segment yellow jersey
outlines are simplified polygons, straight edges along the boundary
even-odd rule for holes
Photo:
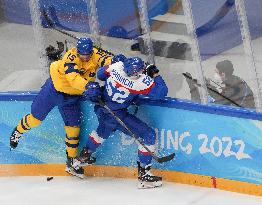
[[[80,95],[86,90],[85,87],[87,83],[91,81],[95,81],[96,76],[96,72],[98,68],[111,64],[111,60],[113,56],[107,53],[106,51],[95,48],[93,48],[93,53],[92,53],[89,61],[85,62],[81,60],[77,52],[77,48],[73,48],[66,52],[62,59],[54,62],[50,66],[50,73],[52,81],[56,90],[70,95]]]

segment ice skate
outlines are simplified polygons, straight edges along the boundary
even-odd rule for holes
[[[79,163],[77,159],[69,157],[67,157],[66,168],[66,170],[65,171],[74,176],[78,177],[82,179],[84,178],[84,170],[83,168],[79,166]]]
[[[12,133],[10,137],[10,148],[11,150],[16,148],[18,144],[20,137],[21,139],[22,134],[23,133],[21,133],[16,129],[18,128],[15,128]]]
[[[162,185],[162,177],[154,176],[150,171],[151,167],[151,163],[150,165],[146,165],[145,167],[141,167],[140,162],[137,162],[138,166],[138,188],[141,189],[153,188],[157,187],[161,187]]]
[[[94,164],[96,160],[97,159],[91,156],[92,154],[93,153],[89,153],[87,148],[85,147],[84,147],[79,156],[79,157],[76,158],[79,162],[78,166],[85,166]]]

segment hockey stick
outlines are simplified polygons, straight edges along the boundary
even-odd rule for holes
[[[210,90],[215,93],[227,100],[235,105],[239,107],[243,107],[242,106],[231,99],[223,95],[216,90],[212,88],[207,85],[207,89]],[[201,87],[201,84],[197,83],[197,80],[192,78],[192,77],[185,73],[182,73],[184,77],[188,78],[189,79],[196,85],[199,87]]]
[[[58,17],[56,16],[55,9],[52,7],[49,8],[49,9],[52,19],[49,18],[48,13],[44,8],[43,11],[43,16],[47,23],[49,28],[50,28],[58,32],[75,39],[76,40],[77,40],[81,39],[73,34],[67,32],[61,29],[57,28],[57,25],[62,28],[68,30],[72,30],[64,26],[62,26],[58,20]],[[94,47],[100,51],[101,51],[110,55],[114,56],[115,55],[111,52],[107,50],[105,50],[95,45]]]
[[[153,159],[160,163],[167,162],[171,160],[175,157],[175,153],[173,153],[167,156],[162,157],[158,157],[142,142],[139,139],[133,131],[128,127],[127,126],[118,116],[116,116],[114,112],[105,104],[101,98],[98,98],[99,105],[106,109],[120,124],[121,125],[125,128],[136,141],[153,157]]]

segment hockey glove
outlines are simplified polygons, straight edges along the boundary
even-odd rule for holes
[[[48,58],[51,62],[56,61],[60,59],[61,59],[61,55],[64,50],[64,44],[61,42],[57,42],[58,48],[59,49],[57,49],[51,45],[48,46],[45,50],[46,50],[46,54]]]
[[[60,54],[64,51],[64,47],[65,47],[63,42],[57,42],[59,41],[56,42],[58,47],[58,52],[59,50]]]
[[[153,78],[155,74],[159,73],[159,71],[155,65],[151,64],[147,65],[147,66],[145,70],[145,74],[146,74],[152,78]]]
[[[87,90],[91,88],[98,88],[96,87],[100,88],[100,86],[98,82],[95,82],[91,81],[87,83],[85,87],[86,91]]]
[[[101,89],[99,85],[99,83],[95,82],[89,82],[86,86],[86,91],[82,94],[85,96],[93,102],[97,102],[99,97],[101,97],[102,93]]]

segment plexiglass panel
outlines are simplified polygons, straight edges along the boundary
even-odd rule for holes
[[[0,91],[18,91],[39,90],[40,87],[43,81],[43,70],[41,67],[39,58],[40,56],[40,51],[37,45],[34,40],[34,30],[31,24],[30,5],[30,1],[3,0],[0,4],[1,8],[0,33],[0,44],[1,42],[0,57],[1,64],[0,73]]]
[[[261,85],[262,73],[262,60],[261,62],[262,56],[262,42],[261,38],[262,34],[262,25],[261,23],[262,19],[262,15],[261,11],[262,7],[262,2],[258,0],[253,0],[252,2],[248,1],[244,1],[245,10],[246,10],[247,21],[249,28],[251,38],[252,54],[254,58],[254,64],[256,69],[256,73],[253,74],[257,74],[257,79],[254,80],[253,84],[258,84],[258,88],[255,93],[259,96],[254,96],[260,99],[255,100],[260,102],[260,106],[258,107],[257,105],[257,110],[261,112],[261,89],[262,83]]]
[[[224,105],[230,105],[242,107],[255,108],[255,98],[254,93],[257,89],[257,86],[255,82],[254,68],[250,54],[250,46],[248,49],[248,29],[245,24],[245,16],[236,5],[238,3],[233,0],[219,0],[215,1],[201,0],[191,0],[194,20],[197,30],[198,40],[202,66],[208,89],[209,98],[207,99],[211,103],[216,103]],[[192,99],[197,100],[197,94],[191,91]],[[196,87],[194,83],[189,83],[189,86]]]
[[[262,18],[260,12],[262,4],[259,0],[250,1],[240,0],[218,0],[214,1],[204,0],[116,0],[109,1],[105,0],[43,0],[35,1],[31,0],[11,1],[1,0],[0,32],[1,50],[0,91],[22,91],[39,90],[45,79],[49,77],[49,66],[51,62],[61,57],[70,48],[76,45],[77,38],[86,36],[92,38],[97,46],[116,54],[123,54],[127,56],[139,56],[149,63],[156,63],[169,88],[168,96],[178,98],[191,100],[202,103],[213,103],[243,107],[261,109],[261,90],[260,81],[262,77],[261,62],[260,35],[262,28],[260,23]]]

